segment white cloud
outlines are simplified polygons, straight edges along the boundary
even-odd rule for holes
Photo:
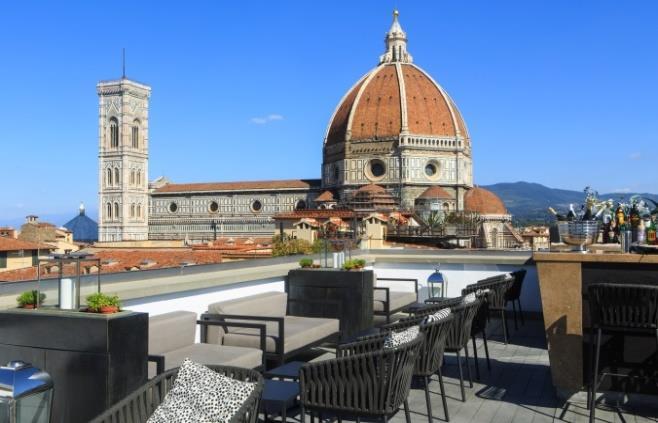
[[[282,115],[278,114],[269,114],[269,115],[262,117],[252,117],[250,120],[251,123],[260,125],[269,123],[270,122],[283,120],[284,118]]]
[[[641,157],[641,153],[637,152],[633,153],[632,153],[627,157],[632,160],[640,160],[642,156]]]
[[[630,193],[632,191],[631,188],[617,188],[613,190],[613,193]]]

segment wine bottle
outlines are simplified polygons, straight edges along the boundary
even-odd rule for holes
[[[549,207],[548,210],[556,219],[558,221],[566,221],[567,219],[564,215],[557,213],[557,211],[551,207]]]
[[[641,220],[638,207],[637,208],[637,203],[634,202],[631,207],[629,219],[630,223],[630,227],[632,232],[632,242],[638,242],[639,227]]]
[[[605,244],[610,243],[614,238],[614,233],[612,230],[612,217],[609,213],[605,213],[602,218],[603,226],[602,230],[603,234],[602,242]],[[602,213],[607,208],[601,208],[597,214]]]
[[[593,216],[591,207],[592,206],[588,205],[585,207],[585,211],[581,220],[586,221],[588,221],[593,220]]]

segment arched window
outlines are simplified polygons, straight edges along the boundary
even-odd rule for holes
[[[110,117],[110,147],[113,148],[118,148],[119,144],[119,128],[118,121],[116,118],[112,117],[111,119]]]
[[[140,172],[138,169],[137,174],[136,182],[138,186],[142,186],[142,182],[141,171]]]
[[[132,132],[132,147],[136,149],[139,148],[139,130],[140,122],[137,118],[133,121]]]
[[[114,181],[115,185],[120,185],[120,172],[119,168],[115,168],[115,176]]]
[[[114,217],[115,219],[119,219],[120,218],[119,205],[118,203],[114,203]]]
[[[133,170],[131,170],[130,177],[130,184],[133,185],[135,184],[135,171]]]
[[[142,217],[142,211],[141,204],[138,204],[137,207],[137,217],[140,218]]]
[[[108,202],[106,205],[106,211],[107,217],[106,215],[106,220],[111,220],[112,218],[112,207],[111,203]]]
[[[112,186],[113,184],[113,180],[112,169],[110,168],[107,169],[106,184],[108,186]]]
[[[130,217],[133,218],[135,217],[135,204],[132,204],[130,208]]]

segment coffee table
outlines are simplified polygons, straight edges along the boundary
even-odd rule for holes
[[[288,409],[292,407],[296,404],[299,393],[299,383],[294,381],[272,380],[268,379],[264,381],[264,387],[261,398],[260,408],[264,415],[265,421],[268,422],[268,414],[280,414],[282,422],[286,423],[287,413]]]

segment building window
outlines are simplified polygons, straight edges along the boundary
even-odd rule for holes
[[[138,204],[137,207],[137,217],[140,218],[142,217],[142,211],[141,204]]]
[[[177,204],[175,202],[171,202],[168,207],[169,212],[173,213],[177,212],[178,208]]]
[[[307,205],[305,201],[304,200],[300,200],[296,202],[295,209],[298,210],[303,210],[307,208]]]
[[[213,201],[209,204],[209,210],[211,213],[215,213],[219,210],[219,206],[217,202]]]
[[[120,185],[120,172],[119,168],[115,168],[114,174],[115,172],[114,182],[116,186]]]
[[[373,180],[382,180],[386,173],[386,167],[385,163],[381,160],[377,159],[374,159],[369,162],[365,172],[368,179]]]
[[[132,204],[130,208],[130,217],[133,218],[135,217],[135,204]]]
[[[138,186],[142,186],[142,177],[141,170],[140,172],[138,169],[137,174],[136,182]]]
[[[130,184],[133,185],[135,184],[135,171],[133,170],[131,170],[130,177]]]
[[[113,184],[113,175],[112,170],[113,169],[109,168],[107,170],[107,175],[106,179],[107,183],[107,186],[112,186]]]
[[[110,147],[113,148],[118,148],[119,144],[119,128],[118,121],[116,118],[112,117],[111,119],[110,117]]]
[[[440,175],[439,170],[440,169],[439,164],[436,160],[430,160],[425,164],[424,171],[426,177],[431,180],[435,180],[439,178]]]
[[[119,205],[118,203],[114,203],[114,219],[119,219],[120,217]]]
[[[139,127],[140,123],[137,119],[133,121],[132,132],[132,147],[136,149],[139,148]]]
[[[112,205],[111,203],[107,203],[106,206],[106,211],[107,217],[106,215],[106,220],[111,220],[112,218]]]
[[[263,206],[260,200],[254,200],[251,204],[251,206],[250,207],[253,212],[259,212],[261,211]]]

